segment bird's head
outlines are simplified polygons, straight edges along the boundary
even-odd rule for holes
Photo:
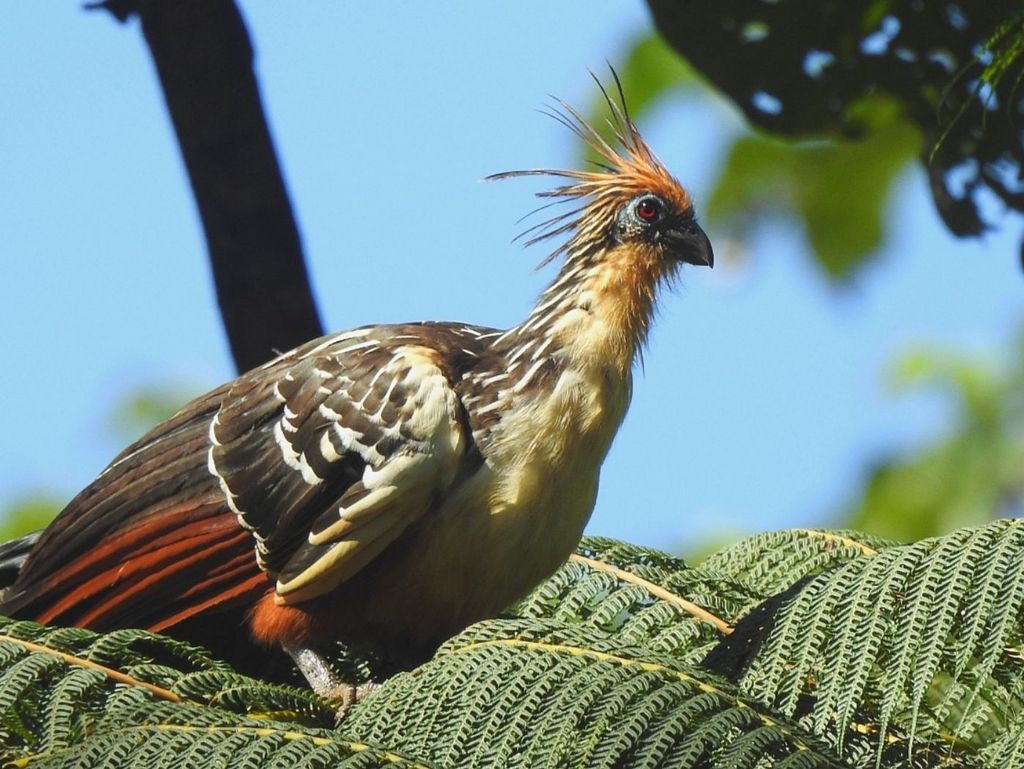
[[[710,241],[697,222],[690,194],[667,170],[643,139],[629,115],[620,83],[613,69],[612,73],[619,99],[613,99],[595,77],[609,107],[609,124],[614,134],[614,142],[608,141],[572,106],[561,100],[547,113],[574,132],[598,157],[597,170],[534,169],[496,174],[487,178],[495,179],[532,175],[548,175],[569,181],[552,189],[537,194],[553,200],[538,211],[563,203],[576,205],[531,227],[520,235],[528,245],[571,232],[570,237],[549,254],[544,263],[564,253],[569,262],[625,249],[669,276],[683,263],[713,267],[714,256]]]

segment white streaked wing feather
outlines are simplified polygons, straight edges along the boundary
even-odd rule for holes
[[[331,407],[338,418],[333,429],[345,432],[346,450],[358,452],[366,464],[360,483],[365,492],[349,504],[336,505],[336,520],[310,532],[305,547],[300,547],[282,570],[276,587],[280,603],[300,602],[329,591],[370,562],[413,521],[429,511],[432,502],[456,477],[465,446],[458,401],[430,349],[408,346],[397,349],[383,369],[371,381],[386,383],[385,396],[369,414],[365,409],[368,395],[351,404],[358,412]],[[369,422],[377,435],[401,436],[401,447],[387,457],[356,438],[360,431],[345,424],[346,417],[356,413]],[[397,392],[403,395],[397,423],[383,422],[384,406]],[[335,449],[322,455],[329,462]]]

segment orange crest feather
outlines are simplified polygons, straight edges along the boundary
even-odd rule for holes
[[[556,199],[532,212],[528,216],[556,205],[576,200],[584,201],[578,206],[558,214],[528,228],[516,238],[528,246],[570,232],[575,232],[573,237],[550,253],[542,262],[542,266],[573,247],[574,242],[587,242],[600,235],[604,227],[610,225],[616,212],[624,202],[644,192],[655,193],[681,211],[693,208],[689,194],[669,172],[644,140],[629,114],[620,80],[611,69],[619,100],[613,99],[596,76],[591,74],[601,91],[610,111],[609,125],[615,137],[618,148],[609,143],[580,112],[563,100],[555,98],[556,106],[543,112],[568,128],[604,161],[597,163],[602,171],[586,171],[544,168],[505,172],[489,175],[487,180],[539,175],[570,179],[570,183],[537,193],[538,197]]]

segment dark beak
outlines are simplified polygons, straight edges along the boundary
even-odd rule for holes
[[[664,231],[664,238],[673,255],[682,261],[699,266],[714,267],[714,257],[713,248],[707,235],[695,221],[690,220]]]

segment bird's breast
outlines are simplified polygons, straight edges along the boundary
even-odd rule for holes
[[[474,621],[496,616],[551,573],[571,554],[591,513],[596,496],[600,466],[628,403],[629,383],[607,380],[596,385],[577,373],[562,373],[554,388],[504,414],[500,426],[477,471],[440,499],[436,509],[416,523],[378,559],[335,594],[343,605],[331,612],[345,627],[337,627],[338,636],[344,638],[346,629],[359,628],[367,634],[365,641],[400,652],[404,649],[429,649]]]

